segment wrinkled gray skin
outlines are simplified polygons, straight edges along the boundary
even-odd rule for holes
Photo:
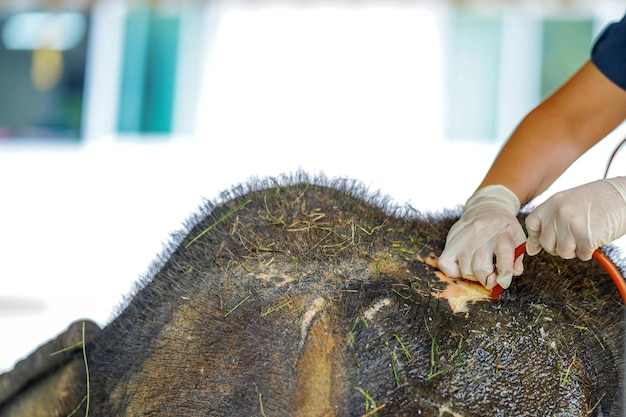
[[[623,324],[622,303],[608,275],[595,261],[563,260],[545,255],[525,259],[525,273],[495,302],[480,285],[446,278],[435,266],[448,230],[457,216],[452,212],[426,216],[410,208],[396,208],[349,180],[311,179],[300,173],[292,177],[259,181],[224,194],[218,204],[207,204],[144,278],[117,318],[103,330],[89,322],[79,321],[0,378],[0,416],[66,416],[71,415],[116,416],[548,416],[620,416]]]

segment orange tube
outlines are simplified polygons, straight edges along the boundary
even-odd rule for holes
[[[592,256],[595,259],[603,266],[610,276],[615,284],[625,304],[626,304],[626,282],[618,269],[608,257],[603,252],[596,248]]]

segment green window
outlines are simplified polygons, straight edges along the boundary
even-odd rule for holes
[[[575,71],[589,58],[592,44],[593,28],[593,23],[591,19],[544,19],[543,24],[542,62],[541,67],[541,98],[545,98],[572,76]]]
[[[499,17],[485,16],[470,11],[457,11],[452,14],[448,33],[449,41],[446,49],[445,82],[446,97],[444,131],[445,136],[452,139],[469,138],[494,138],[496,134],[496,125],[499,75],[502,35],[502,21]]]
[[[172,132],[179,28],[179,17],[163,14],[156,10],[151,9],[131,12],[126,20],[122,75],[118,120],[118,131],[122,133],[168,133]]]

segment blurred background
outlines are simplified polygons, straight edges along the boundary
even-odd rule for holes
[[[16,361],[78,319],[89,318],[104,326],[114,317],[116,308],[183,222],[207,199],[216,199],[220,192],[256,176],[273,176],[296,171],[351,177],[403,204],[427,213],[461,206],[481,180],[504,140],[524,115],[563,82],[588,58],[594,40],[608,22],[619,20],[625,12],[623,2],[604,0],[511,0],[507,1],[397,0],[256,0],[189,1],[55,0],[0,0],[0,335],[0,372],[11,368]],[[559,190],[601,178],[613,149],[626,135],[623,125],[577,162],[536,203]],[[626,175],[626,156],[618,154],[608,175]]]

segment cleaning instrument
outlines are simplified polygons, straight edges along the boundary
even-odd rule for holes
[[[626,304],[626,282],[618,269],[612,261],[603,252],[597,249],[593,252],[592,257],[604,267],[616,286],[625,304]],[[524,242],[515,248],[514,257],[516,259],[524,253],[526,252],[526,243]],[[491,294],[491,298],[496,300],[499,299],[503,289],[500,285],[496,285],[492,290]]]

